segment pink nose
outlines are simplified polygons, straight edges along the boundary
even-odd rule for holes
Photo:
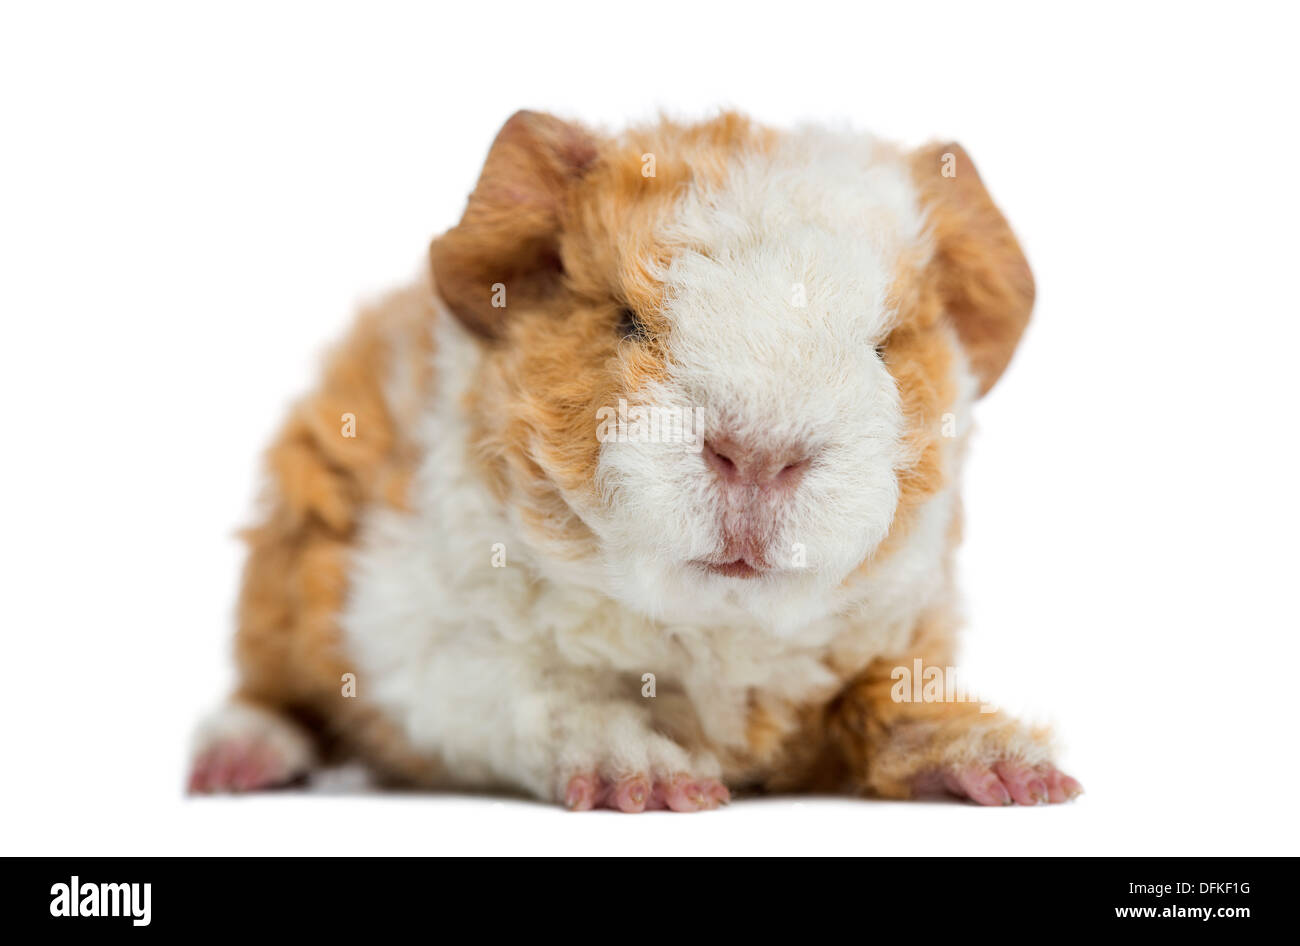
[[[798,447],[775,448],[750,444],[724,436],[708,438],[703,444],[703,455],[706,462],[726,487],[740,489],[752,488],[787,491],[795,487],[811,463],[806,450]]]

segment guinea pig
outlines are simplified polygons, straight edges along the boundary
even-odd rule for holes
[[[191,792],[247,791],[289,784],[338,759],[360,760],[381,784],[519,792],[576,809],[695,811],[716,808],[736,792],[835,791],[895,799],[947,792],[983,805],[1064,803],[1082,788],[1056,767],[1050,735],[970,697],[951,678],[956,615],[952,557],[960,535],[959,479],[974,404],[1003,374],[1031,315],[1035,284],[1019,244],[962,148],[950,143],[909,151],[868,136],[813,127],[778,131],[730,113],[693,124],[661,119],[615,135],[535,112],[517,112],[497,134],[459,224],[433,240],[422,275],[363,313],[269,449],[263,506],[248,536],[236,640],[238,690],[199,730],[189,778]]]

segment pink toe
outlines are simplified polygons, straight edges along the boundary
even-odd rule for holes
[[[720,781],[716,779],[703,779],[700,783],[705,794],[713,803],[712,807],[730,804],[731,796],[727,787]]]
[[[959,794],[963,794],[978,804],[989,806],[1003,806],[1013,804],[1013,799],[1001,780],[988,768],[981,766],[971,766],[954,772],[955,780],[960,790]]]
[[[1066,775],[1051,765],[1039,770],[1039,774],[1046,785],[1050,802],[1055,804],[1069,801],[1081,794],[1083,790],[1078,781]]]
[[[1049,767],[1040,773],[1047,788],[1049,801],[1054,804],[1059,804],[1069,799],[1063,785],[1064,775],[1056,769]]]
[[[1020,762],[1001,761],[995,764],[994,769],[1014,801],[1021,805],[1031,806],[1046,803],[1049,798],[1047,785],[1037,772]]]
[[[665,785],[664,797],[667,807],[674,811],[683,812],[694,812],[706,807],[708,801],[700,784],[687,776],[676,776]]]
[[[628,813],[635,813],[644,811],[651,800],[651,788],[648,780],[643,776],[635,776],[619,781],[614,788],[611,800],[611,806]]]
[[[565,804],[568,809],[576,811],[585,811],[593,809],[597,803],[600,791],[600,781],[594,774],[583,774],[572,777],[568,783],[565,795]]]

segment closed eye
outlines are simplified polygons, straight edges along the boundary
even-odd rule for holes
[[[620,338],[638,341],[644,340],[649,335],[645,324],[635,310],[628,306],[624,306],[619,309],[617,330]]]

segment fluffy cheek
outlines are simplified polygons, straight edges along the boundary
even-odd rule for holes
[[[857,441],[849,440],[829,448],[803,485],[783,533],[784,549],[791,555],[802,554],[809,568],[822,577],[825,589],[835,585],[872,553],[889,533],[898,502],[899,488],[895,470],[897,453],[896,412],[891,403],[890,416],[875,418],[863,425],[867,430]]]
[[[641,562],[680,563],[707,555],[717,546],[718,526],[710,511],[715,499],[701,453],[690,445],[623,441],[603,444],[600,457],[598,479],[602,507],[595,524],[607,557],[612,562],[637,560]]]

